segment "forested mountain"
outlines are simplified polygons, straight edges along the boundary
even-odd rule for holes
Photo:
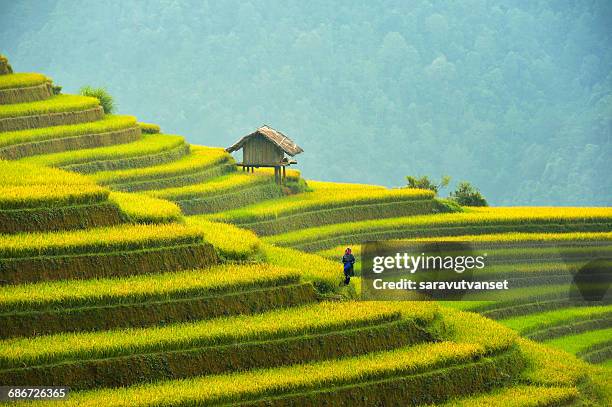
[[[186,135],[190,142],[225,146],[264,123],[286,132],[306,150],[297,160],[307,178],[401,185],[406,174],[452,175],[454,181],[471,180],[493,204],[612,205],[612,5],[611,1],[489,1],[485,0],[441,1],[201,1],[193,0],[109,1],[0,1],[0,53],[6,54],[17,71],[44,71],[67,91],[76,92],[82,85],[105,86],[115,96],[121,113],[137,114],[141,120],[159,123],[167,131]]]

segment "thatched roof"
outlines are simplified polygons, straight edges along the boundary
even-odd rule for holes
[[[303,149],[293,142],[292,140],[282,133],[266,125],[263,125],[254,132],[243,137],[234,144],[225,150],[230,153],[239,150],[244,144],[247,141],[251,138],[259,135],[268,139],[284,151],[287,155],[294,156],[303,152]]]

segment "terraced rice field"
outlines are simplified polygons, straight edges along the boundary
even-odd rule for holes
[[[30,102],[43,100],[51,98],[53,93],[52,86],[52,80],[43,75],[35,73],[18,73],[11,75],[5,75],[0,84],[0,105],[6,105]]]
[[[92,182],[87,178],[80,175],[54,169],[42,169],[34,165],[4,161],[0,161],[0,209],[17,209],[68,205],[73,204],[96,202],[103,200],[108,197],[110,191]]]
[[[67,229],[82,229],[88,227],[118,225],[124,217],[118,207],[108,200],[109,191],[82,176],[56,169],[43,169],[33,165],[10,162],[0,160],[0,233],[34,232]]]
[[[55,139],[67,138],[98,133],[103,133],[131,127],[136,125],[136,118],[132,116],[124,116],[106,115],[103,119],[94,122],[71,125],[47,127],[43,128],[23,130],[2,133],[0,140],[0,147],[50,140]]]
[[[161,129],[159,125],[151,123],[147,123],[139,122],[138,124],[141,129],[143,133],[152,134],[154,134],[161,133]]]
[[[427,200],[433,198],[433,191],[409,189],[387,190],[372,190],[368,189],[358,190],[348,196],[341,188],[335,189],[327,188],[320,190],[315,190],[310,193],[301,194],[271,202],[267,202],[247,208],[230,211],[212,217],[213,219],[226,221],[238,224],[246,224],[256,221],[266,220],[280,216],[287,216],[312,210],[328,209],[349,204],[358,205],[379,202],[391,202],[401,200]]]
[[[130,249],[140,249],[153,242],[162,242],[185,243],[194,242],[201,236],[196,229],[174,223],[166,225],[122,225],[114,227],[60,232],[18,234],[0,235],[0,255],[6,258],[25,258],[35,256],[43,256],[84,253],[95,251]]]
[[[132,143],[101,147],[75,151],[62,152],[53,154],[39,155],[22,159],[23,162],[47,166],[61,167],[70,170],[83,173],[90,173],[104,170],[119,169],[134,167],[141,167],[168,162],[181,157],[188,153],[188,147],[181,136],[159,135],[147,135]]]
[[[275,185],[270,169],[259,169],[252,173],[237,171],[232,158],[223,149],[188,145],[183,137],[161,134],[158,125],[139,123],[131,116],[104,116],[95,99],[66,95],[53,96],[31,86],[47,86],[49,78],[36,74],[0,75],[0,109],[0,158],[0,180],[0,383],[4,385],[70,385],[70,398],[58,405],[158,406],[205,405],[509,405],[513,406],[610,405],[603,372],[584,361],[609,364],[610,306],[571,302],[565,282],[550,283],[546,278],[574,273],[580,263],[561,262],[541,245],[567,244],[574,255],[607,254],[612,236],[611,208],[466,208],[435,198],[430,191],[403,189],[391,190],[381,186],[304,181],[298,171],[288,170],[285,185]],[[537,276],[548,283],[524,287],[497,301],[429,302],[357,302],[360,277],[342,286],[338,256],[344,245],[357,245],[364,240],[388,238],[456,239],[476,242],[506,261],[495,270],[495,276]],[[534,256],[539,261],[518,265],[509,261],[518,254]],[[541,345],[520,335],[546,342]]]
[[[50,80],[45,75],[38,73],[15,73],[11,75],[3,75],[0,81],[0,89],[7,89],[28,87],[37,85],[45,83]]]
[[[149,194],[156,197],[180,202],[196,199],[204,199],[237,191],[245,188],[249,188],[266,183],[272,183],[271,177],[266,174],[252,174],[235,172],[205,183],[174,188],[170,188],[152,191]]]
[[[0,158],[9,159],[17,159],[40,154],[57,153],[67,151],[78,150],[129,142],[139,140],[141,135],[140,130],[136,125],[136,117],[128,116],[120,116],[108,115],[98,121],[33,129],[4,132],[0,133]]]
[[[544,341],[547,345],[558,348],[570,353],[575,354],[591,362],[596,363],[609,362],[612,354],[612,328],[605,328],[576,333]]]
[[[499,262],[473,278],[479,279],[506,278],[513,282],[528,281],[526,286],[497,294],[495,301],[479,298],[478,294],[465,296],[468,300],[445,303],[452,308],[479,312],[515,330],[525,337],[544,342],[570,352],[590,362],[605,363],[611,356],[609,330],[612,325],[610,293],[600,301],[584,300],[573,284],[574,277],[584,265],[594,259],[599,259],[600,264],[612,264],[612,236],[609,231],[601,232],[572,232],[583,227],[573,222],[596,219],[600,222],[607,222],[608,208],[594,208],[585,211],[547,210],[532,209],[530,217],[536,219],[543,215],[551,215],[557,224],[566,221],[564,227],[570,231],[564,233],[528,233],[518,232],[464,235],[456,236],[453,228],[446,228],[448,235],[432,237],[432,231],[424,227],[420,233],[416,232],[411,238],[398,241],[408,243],[419,241],[455,241],[472,243],[477,250],[486,250],[490,260]],[[338,261],[347,245],[351,245],[355,242],[351,236],[345,244],[318,251],[320,255]],[[459,214],[439,215],[453,220],[442,223],[448,225],[474,222],[473,215]],[[297,233],[278,236],[285,242],[307,234]],[[489,214],[497,212],[497,208],[471,212]],[[424,225],[424,217],[410,219],[412,223]],[[512,210],[502,210],[500,214],[517,213],[524,209]],[[354,255],[360,256],[361,246],[353,246]],[[278,242],[273,238],[267,240],[273,243]],[[363,230],[359,224],[354,229]],[[329,228],[333,233],[338,229]],[[530,220],[519,218],[521,222]],[[438,222],[431,221],[432,226]],[[554,226],[547,228],[555,230]]]
[[[38,115],[48,113],[61,113],[84,110],[90,109],[99,106],[99,102],[96,98],[74,95],[58,95],[48,100],[24,103],[4,105],[0,105],[0,119],[13,118],[17,117]]]
[[[263,236],[304,229],[314,225],[334,224],[351,219],[355,222],[361,220],[393,216],[399,214],[410,215],[450,210],[441,203],[433,199],[433,193],[429,191],[410,189],[399,189],[391,190],[387,189],[357,188],[348,195],[344,188],[332,188],[328,187],[270,201],[266,201],[242,208],[211,215],[210,220],[233,223],[241,227],[250,229]]]
[[[514,232],[609,232],[612,222],[612,208],[571,208],[567,207],[551,208],[496,208],[471,208],[466,212],[371,220],[362,222],[339,223],[330,225],[309,228],[272,236],[266,239],[269,243],[297,248],[308,251],[318,251],[341,245],[357,244],[369,240],[377,240],[457,236]]]
[[[343,359],[316,361],[289,366],[255,368],[245,372],[213,374],[194,378],[176,379],[149,384],[136,385],[126,389],[105,389],[79,392],[69,402],[79,406],[102,401],[111,405],[126,405],[127,400],[133,405],[157,405],[171,402],[177,405],[199,403],[222,404],[234,402],[245,403],[257,403],[266,400],[279,403],[331,403],[349,399],[358,400],[368,394],[368,401],[387,403],[402,402],[408,393],[410,398],[427,402],[444,401],[450,393],[455,397],[467,396],[465,403],[473,397],[468,395],[476,390],[484,391],[479,397],[485,400],[493,396],[495,401],[508,392],[518,394],[526,392],[542,400],[574,399],[579,396],[574,382],[581,376],[573,367],[551,378],[549,368],[541,364],[541,359],[546,357],[539,348],[527,346],[525,355],[520,357],[511,349],[516,337],[509,331],[481,335],[477,330],[468,330],[458,335],[450,333],[442,342],[429,343],[415,337],[412,344],[382,351],[373,351]],[[515,375],[522,370],[515,378],[529,384],[497,390],[487,394],[492,383],[487,381],[494,376],[503,383],[505,374]],[[450,326],[464,325],[478,321],[468,314],[449,313],[445,315]],[[444,383],[435,394],[424,394],[424,382],[434,379]],[[423,315],[405,313],[401,320],[409,321],[413,318],[430,318],[429,312]],[[473,379],[482,373],[486,374],[485,382]],[[548,383],[538,382],[538,376],[547,376]],[[553,382],[555,387],[544,387]],[[389,391],[394,388],[402,391]]]
[[[141,194],[131,194],[119,192],[112,192],[109,196],[109,200],[117,204],[123,213],[127,216],[129,220],[135,223],[167,223],[181,220],[182,216],[180,208],[173,203],[165,200],[158,199]]]
[[[226,171],[233,170],[231,158],[223,149],[213,148],[195,147],[191,154],[185,156],[180,159],[163,164],[141,168],[134,168],[112,171],[103,171],[92,174],[92,178],[98,183],[104,185],[109,185],[114,189],[133,191],[138,190],[145,190],[151,188],[158,188],[168,185],[181,184],[185,177],[198,176],[201,181],[221,175]],[[164,140],[169,140],[168,136],[158,136]]]
[[[242,229],[230,224],[211,222],[204,218],[196,216],[186,217],[186,223],[191,226],[197,227],[205,238],[213,244],[220,254],[229,259],[236,260],[253,260],[260,254],[261,248],[261,244],[259,238],[252,232],[248,230]]]

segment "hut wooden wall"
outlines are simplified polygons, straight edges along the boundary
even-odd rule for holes
[[[283,151],[273,143],[261,136],[256,136],[248,140],[243,147],[243,164],[264,165],[268,165],[281,162],[284,155]]]

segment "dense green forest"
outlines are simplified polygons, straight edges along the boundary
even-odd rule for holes
[[[0,53],[6,54],[17,71],[44,71],[71,93],[84,85],[105,86],[116,99],[119,113],[137,114],[141,120],[158,123],[167,131],[186,135],[191,142],[209,145],[227,145],[265,122],[294,138],[307,152],[297,158],[306,178],[402,185],[406,175],[452,176],[453,184],[467,179],[480,188],[491,204],[612,205],[612,3],[608,1],[489,1],[485,0],[399,1],[211,1],[179,0],[123,1],[28,0],[24,1],[0,1]]]

